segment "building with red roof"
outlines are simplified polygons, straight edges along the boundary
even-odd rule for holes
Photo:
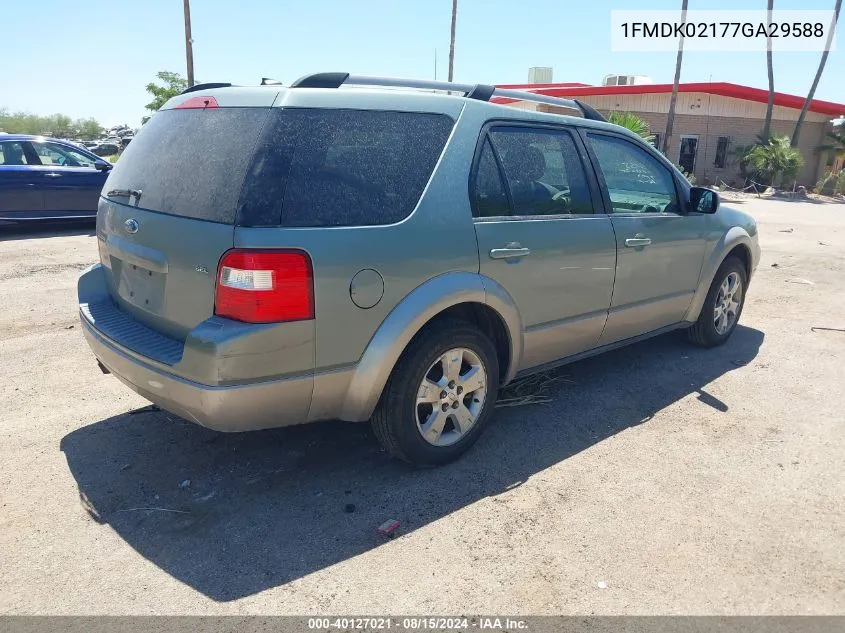
[[[670,159],[695,176],[698,182],[704,184],[726,183],[735,186],[742,185],[742,180],[732,150],[755,142],[763,127],[769,95],[767,90],[725,82],[697,82],[679,84],[674,128],[668,154]],[[661,148],[666,128],[672,84],[654,84],[648,77],[625,75],[608,75],[600,86],[575,83],[510,84],[499,87],[531,91],[550,96],[580,99],[606,115],[612,111],[632,112],[647,121],[657,147]],[[798,179],[799,184],[812,186],[833,162],[833,157],[817,150],[825,141],[826,132],[832,129],[831,121],[845,116],[845,104],[813,99],[803,124],[798,147],[806,161]],[[791,136],[805,97],[776,92],[771,129],[773,133]],[[522,108],[543,111],[559,111],[555,106],[497,98],[496,101]],[[571,114],[569,110],[559,108],[560,113]]]

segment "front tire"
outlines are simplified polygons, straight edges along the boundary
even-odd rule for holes
[[[436,322],[419,333],[404,352],[389,378],[371,422],[375,433],[383,447],[394,456],[418,466],[434,466],[454,461],[475,443],[489,421],[498,395],[499,379],[498,360],[494,346],[484,334],[468,322],[450,319]]]
[[[738,323],[744,304],[747,285],[747,275],[745,267],[741,261],[735,257],[729,257],[721,265],[714,278],[696,323],[687,330],[689,340],[702,347],[714,347],[724,344],[733,333]]]

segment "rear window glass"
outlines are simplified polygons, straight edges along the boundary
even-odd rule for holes
[[[234,224],[236,216],[238,196],[257,141],[269,113],[268,108],[216,108],[212,109],[177,109],[160,111],[145,124],[117,162],[104,187],[106,193],[116,190],[140,190],[139,207],[159,212],[221,223]],[[116,201],[129,201],[118,194],[113,196]]]
[[[347,226],[388,224],[402,220],[413,211],[430,177],[454,124],[451,118],[442,114],[381,111],[313,109],[274,109],[260,140],[241,195],[238,224],[249,226]]]

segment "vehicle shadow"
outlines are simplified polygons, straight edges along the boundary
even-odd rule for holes
[[[400,533],[410,532],[483,498],[498,495],[526,481],[529,477],[623,430],[649,421],[655,413],[693,392],[705,404],[725,413],[729,406],[706,392],[707,383],[754,360],[765,337],[761,331],[739,326],[728,345],[710,351],[692,347],[671,334],[561,368],[572,383],[555,383],[551,405],[498,409],[493,425],[470,452],[456,463],[436,469],[416,470],[387,456],[378,447],[368,425],[333,422],[234,435],[215,433],[149,408],[105,419],[70,433],[60,442],[84,506],[97,521],[108,524],[135,550],[169,574],[216,601],[229,601],[278,586],[380,546],[385,540],[375,528],[391,518],[401,521]]]
[[[23,223],[5,223],[0,220],[0,241],[11,241],[38,238],[45,238],[75,236],[95,236],[95,219],[86,220],[42,221]]]
[[[796,203],[807,203],[819,205],[841,204],[844,202],[829,196],[819,198],[792,196],[787,193],[785,194],[773,195],[768,198],[779,202]]]

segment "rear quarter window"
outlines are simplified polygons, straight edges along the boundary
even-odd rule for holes
[[[245,226],[327,227],[389,224],[405,219],[416,206],[439,158],[454,124],[453,118],[441,114],[382,111],[313,109],[274,109],[260,140],[241,193],[238,223]]]

